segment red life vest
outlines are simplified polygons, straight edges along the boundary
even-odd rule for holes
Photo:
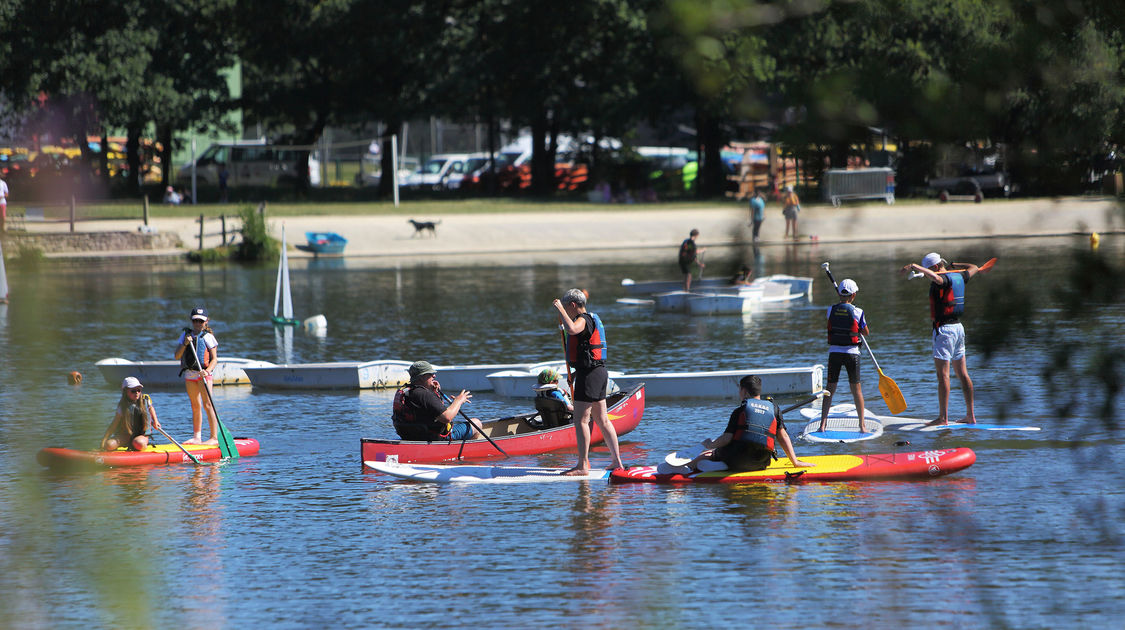
[[[776,405],[771,401],[751,398],[743,401],[738,427],[733,436],[734,440],[759,446],[772,453],[775,449],[778,428],[777,409]]]
[[[964,272],[952,272],[945,275],[949,282],[943,285],[931,284],[930,291],[931,316],[935,327],[946,324],[957,322],[964,311],[966,277]]]
[[[607,353],[607,346],[604,328],[599,316],[593,313],[583,313],[579,315],[587,321],[584,330],[577,335],[566,335],[566,359],[568,364],[576,368],[589,368],[604,364]]]
[[[858,346],[860,342],[860,328],[855,306],[846,302],[840,302],[832,307],[828,317],[828,343],[833,346]]]

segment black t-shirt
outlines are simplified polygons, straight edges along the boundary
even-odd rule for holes
[[[406,395],[407,403],[413,409],[414,423],[432,428],[444,432],[445,422],[438,418],[448,407],[439,395],[426,387],[411,387]],[[441,426],[435,426],[440,422]]]

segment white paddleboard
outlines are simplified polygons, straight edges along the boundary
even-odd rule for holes
[[[865,413],[864,431],[860,432],[858,424],[858,416],[846,417],[829,417],[824,431],[819,430],[820,424],[819,412],[815,418],[808,423],[797,437],[803,440],[814,442],[831,442],[836,443],[843,442],[848,443],[874,439],[883,435],[884,429],[882,423]]]
[[[602,469],[591,469],[588,474],[569,476],[560,474],[567,468],[501,466],[477,465],[441,465],[407,464],[373,461],[364,461],[364,465],[379,472],[406,480],[440,483],[534,483],[561,482],[608,479],[611,471]]]
[[[1041,427],[1004,425],[985,423],[968,424],[960,423],[952,423],[945,425],[929,425],[927,420],[915,418],[900,417],[877,415],[865,410],[865,425],[871,418],[880,423],[888,430],[900,431],[929,432],[947,430],[969,429],[991,431],[1040,431]],[[851,418],[854,423],[858,421],[854,404],[840,404],[831,407],[829,413],[829,423],[834,418]],[[806,408],[801,410],[801,414],[806,418],[819,420],[820,410]]]

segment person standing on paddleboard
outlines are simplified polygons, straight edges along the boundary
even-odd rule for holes
[[[951,365],[959,378],[966,406],[966,413],[960,422],[970,424],[975,424],[973,384],[968,371],[965,350],[965,331],[959,320],[964,311],[966,287],[970,279],[981,271],[978,266],[968,263],[948,263],[937,253],[929,253],[923,257],[921,264],[910,263],[901,268],[904,273],[916,271],[931,280],[929,295],[932,323],[933,357],[938,379],[939,415],[930,425],[948,425],[948,404],[951,387],[949,373]]]
[[[684,291],[690,291],[692,279],[692,265],[695,264],[700,268],[702,275],[702,270],[705,266],[699,256],[706,251],[706,247],[698,250],[696,240],[700,233],[698,229],[692,229],[689,234],[689,237],[682,242],[678,254],[678,264],[682,273],[684,274]]]
[[[608,378],[605,361],[607,347],[604,328],[598,315],[586,311],[586,295],[579,289],[569,289],[560,299],[554,300],[553,305],[557,311],[559,321],[565,334],[566,362],[573,371],[572,391],[578,458],[577,465],[561,474],[568,475],[583,475],[588,473],[590,467],[589,458],[592,424],[596,422],[609,449],[616,469],[624,467],[620,454],[616,431],[608,416],[606,401]]]
[[[742,402],[731,414],[724,432],[716,438],[703,440],[702,445],[707,450],[683,466],[678,466],[673,470],[663,469],[663,473],[674,472],[684,474],[697,471],[729,470],[733,472],[748,472],[767,468],[776,457],[776,445],[780,444],[793,467],[814,467],[813,463],[805,462],[797,458],[780,409],[774,401],[761,399],[761,378],[757,375],[746,375],[739,381],[739,394]]]
[[[143,386],[136,377],[128,376],[122,382],[122,393],[112,422],[103,436],[101,443],[101,450],[110,451],[123,447],[136,451],[144,450],[149,444],[149,432],[152,428],[161,429],[151,398],[143,392]]]
[[[415,361],[409,368],[410,383],[396,392],[393,405],[392,419],[394,427],[400,437],[407,440],[424,441],[444,440],[459,441],[480,438],[480,434],[470,422],[454,420],[471,397],[471,392],[463,390],[446,405],[436,374],[436,370],[428,361]],[[479,421],[474,418],[474,422],[479,425]]]
[[[860,434],[866,432],[864,420],[865,408],[860,377],[859,358],[860,335],[867,336],[869,332],[863,310],[854,305],[855,296],[858,291],[858,284],[853,279],[845,279],[838,285],[839,302],[827,310],[829,351],[827,384],[825,388],[829,392],[822,406],[819,430],[823,432],[826,427],[828,414],[832,399],[837,387],[841,368],[846,368],[857,414]]]
[[[181,362],[181,374],[184,378],[192,409],[193,436],[183,442],[187,444],[198,444],[217,445],[219,436],[218,419],[209,394],[212,387],[212,373],[217,361],[217,340],[208,324],[209,318],[206,309],[198,307],[193,309],[190,314],[192,328],[183,330],[178,340],[174,358]],[[204,409],[207,415],[210,429],[210,437],[205,443],[202,439],[202,417]]]

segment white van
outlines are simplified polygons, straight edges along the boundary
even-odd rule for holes
[[[402,185],[403,187],[424,190],[431,190],[458,189],[467,172],[468,162],[472,156],[471,154],[437,154],[432,156],[415,172],[408,177]]]
[[[219,182],[219,174],[225,164],[228,174],[228,187],[251,186],[279,186],[292,185],[296,180],[296,169],[297,151],[289,149],[277,149],[260,141],[213,144],[198,157],[195,164],[196,181],[199,186],[216,186]],[[310,154],[308,161],[310,186],[319,186],[321,182],[319,162]],[[176,181],[179,186],[191,186],[192,164],[189,163],[179,170]]]

